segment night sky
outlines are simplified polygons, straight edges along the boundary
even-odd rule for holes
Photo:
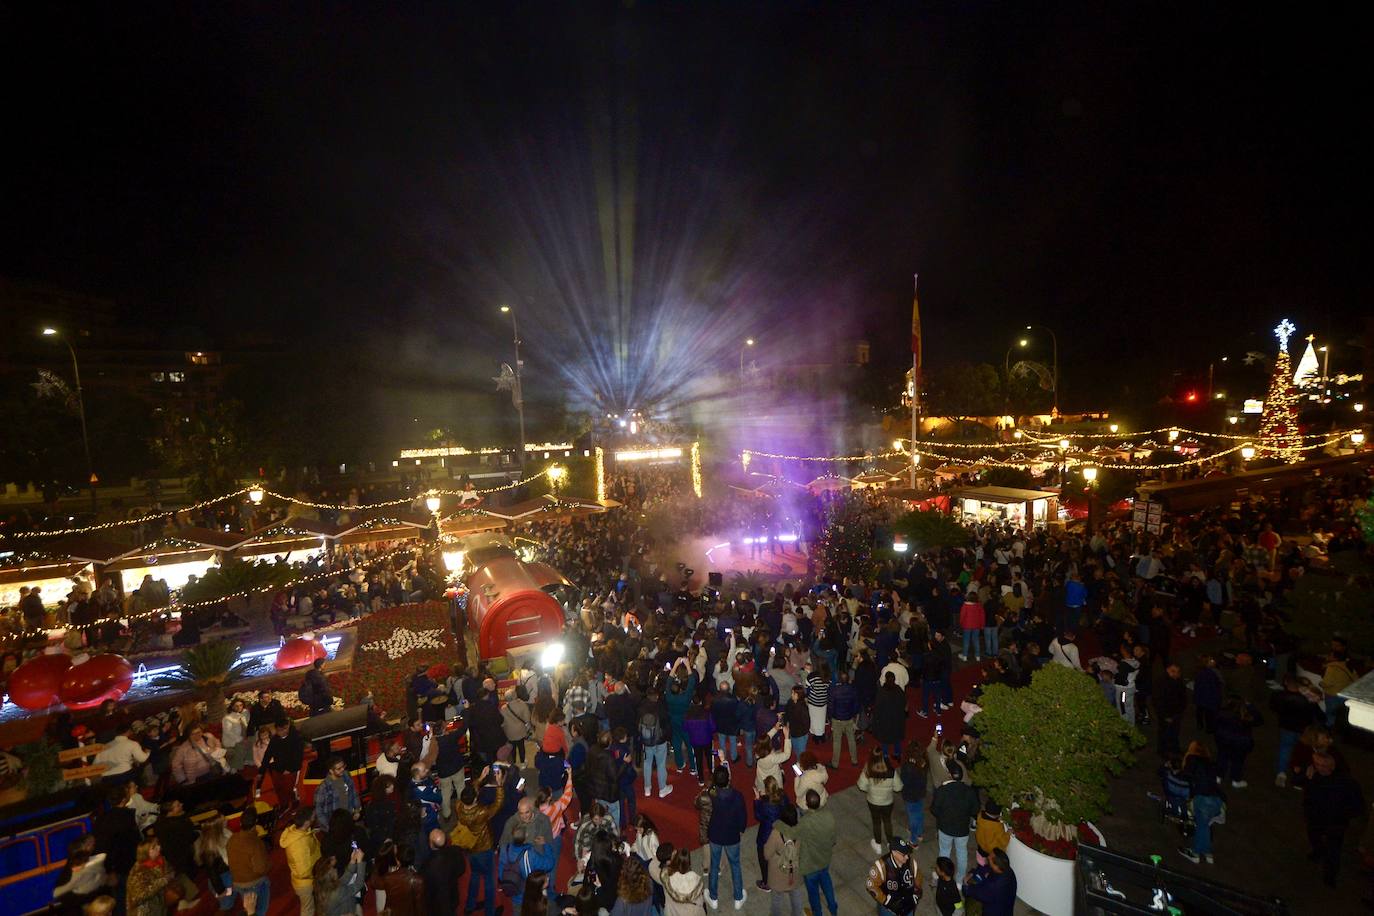
[[[631,388],[648,351],[659,354],[645,374],[670,380],[702,362],[728,365],[745,334],[769,339],[772,358],[801,360],[827,337],[868,334],[882,363],[903,363],[912,272],[921,271],[928,361],[995,361],[1028,321],[1058,330],[1067,389],[1082,391],[1106,375],[1203,366],[1216,355],[1274,346],[1266,331],[1282,316],[1342,344],[1359,332],[1371,289],[1363,253],[1367,165],[1356,137],[1368,105],[1363,23],[1219,5],[970,3],[944,4],[309,4],[6,4],[6,196],[0,274],[116,298],[155,326],[196,324],[220,335],[249,324],[283,340],[363,349],[377,356],[451,360],[474,385],[491,374],[487,352],[508,339],[494,306],[512,301],[526,317],[532,369],[577,361],[583,377]]]

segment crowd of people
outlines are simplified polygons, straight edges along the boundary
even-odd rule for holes
[[[868,808],[873,859],[864,884],[877,913],[907,916],[926,897],[944,915],[976,900],[990,916],[1012,912],[1018,881],[1009,861],[1009,815],[977,784],[979,689],[955,701],[954,672],[978,664],[981,679],[1023,688],[1044,664],[1070,666],[1099,683],[1104,703],[1155,735],[1166,812],[1191,835],[1178,860],[1210,865],[1227,793],[1247,791],[1255,729],[1277,726],[1276,784],[1301,788],[1315,875],[1337,882],[1349,823],[1365,814],[1365,801],[1340,748],[1347,727],[1340,692],[1361,670],[1341,633],[1316,657],[1293,634],[1285,595],[1344,546],[1364,546],[1355,517],[1371,491],[1366,478],[1334,478],[1280,496],[1174,518],[1160,533],[1113,521],[1092,534],[1018,530],[995,524],[971,526],[967,544],[877,562],[870,575],[777,584],[738,597],[684,587],[635,513],[612,513],[535,527],[544,555],[581,588],[564,630],[564,661],[551,671],[517,670],[499,678],[481,665],[461,666],[442,684],[417,669],[401,730],[383,735],[374,760],[344,760],[313,752],[270,692],[231,707],[220,724],[184,718],[114,725],[104,737],[109,797],[97,812],[93,843],[61,875],[59,903],[72,908],[108,895],[129,912],[147,914],[206,893],[261,914],[274,894],[267,863],[280,848],[301,913],[359,913],[365,897],[394,914],[483,912],[697,916],[766,892],[773,913],[839,914],[830,868],[839,831],[828,786],[843,760],[860,769],[855,787]],[[698,820],[694,843],[671,842],[639,800],[687,792]],[[244,783],[216,805],[239,824],[189,820],[187,791],[232,776]],[[751,823],[760,880],[746,888],[740,850]],[[935,717],[942,727],[931,742],[910,740],[912,718]],[[314,759],[320,781],[309,803],[302,801],[301,775]],[[915,852],[934,833],[935,870],[922,872]],[[1181,646],[1214,631],[1216,648],[1193,656]],[[866,496],[874,525],[888,511]]]

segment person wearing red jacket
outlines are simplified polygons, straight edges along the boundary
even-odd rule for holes
[[[960,610],[960,625],[963,632],[963,651],[960,655],[961,659],[977,660],[979,653],[980,634],[986,623],[986,613],[976,589],[970,589]]]

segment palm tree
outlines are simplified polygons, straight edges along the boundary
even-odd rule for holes
[[[179,670],[153,679],[154,686],[191,690],[207,702],[207,720],[218,721],[225,713],[225,689],[256,666],[257,662],[239,660],[240,646],[236,643],[221,640],[192,646],[184,651]]]

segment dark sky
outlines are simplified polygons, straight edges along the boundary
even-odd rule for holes
[[[0,274],[112,296],[153,317],[214,328],[255,323],[286,340],[355,344],[403,355],[473,354],[472,378],[491,374],[479,355],[504,340],[494,304],[520,303],[537,363],[565,345],[575,361],[613,363],[617,337],[633,362],[653,347],[728,362],[743,334],[778,335],[773,357],[795,359],[833,328],[869,334],[883,362],[903,361],[912,272],[920,270],[929,360],[1000,360],[1018,327],[1031,320],[1057,329],[1069,389],[1135,365],[1198,367],[1220,353],[1273,346],[1265,330],[1286,314],[1305,332],[1350,339],[1368,301],[1365,145],[1356,139],[1369,107],[1365,23],[1222,4],[719,4],[699,3],[5,4],[6,166]]]

